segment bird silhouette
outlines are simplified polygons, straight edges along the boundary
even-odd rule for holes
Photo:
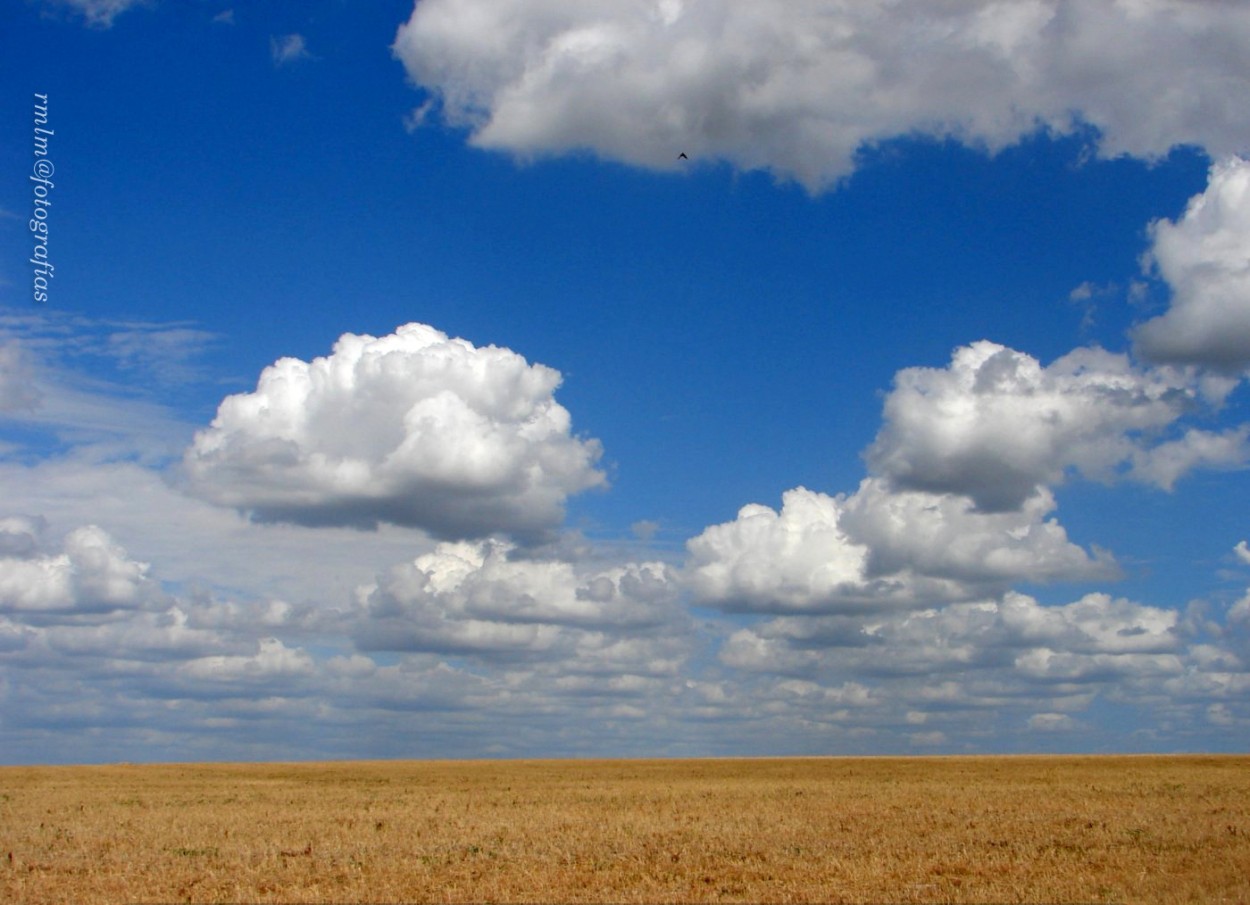
[[[678,155],[678,159],[688,159],[688,155],[684,152],[682,152]]]

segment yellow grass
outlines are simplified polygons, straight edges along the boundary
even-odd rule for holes
[[[897,902],[1250,902],[1250,756],[628,761],[409,762],[0,768],[0,901],[21,903],[523,901],[646,902],[742,901]]]

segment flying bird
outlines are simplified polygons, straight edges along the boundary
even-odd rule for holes
[[[688,159],[688,155],[684,152],[682,152],[678,155],[678,159]]]

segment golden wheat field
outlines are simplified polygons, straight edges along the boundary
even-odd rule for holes
[[[18,903],[219,902],[1150,902],[1250,902],[1250,756],[1152,756],[580,761],[373,762],[0,768],[1,901]]]

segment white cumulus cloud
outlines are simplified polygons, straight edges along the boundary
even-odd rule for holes
[[[1031,356],[985,340],[957,349],[947,369],[909,368],[899,372],[885,404],[885,423],[865,455],[871,468],[901,488],[968,495],[985,512],[1019,509],[1041,486],[1061,483],[1070,469],[1095,479],[1111,479],[1138,459],[1137,477],[1170,486],[1184,469],[1214,460],[1228,462],[1227,439],[1215,444],[1201,434],[1142,461],[1154,437],[1197,404],[1199,393],[1183,376],[1168,369],[1145,370],[1135,367],[1125,356],[1094,348],[1080,348],[1045,366]]]
[[[732,609],[755,610],[803,610],[859,602],[865,594],[864,583],[868,550],[850,540],[841,525],[845,501],[800,487],[784,493],[780,512],[759,504],[745,505],[732,522],[711,526],[687,543],[686,579],[698,601]]]
[[[0,524],[0,539],[4,540],[0,553],[0,612],[27,613],[98,613],[145,606],[161,596],[159,586],[147,576],[148,565],[130,559],[126,553],[106,532],[95,526],[78,527],[65,537],[59,553],[44,549],[39,524],[34,520],[8,516]]]
[[[1014,643],[1041,645],[1073,653],[1092,654],[1127,654],[1171,652],[1181,647],[1177,632],[1178,614],[1174,610],[1151,607],[1096,592],[1064,606],[1047,607],[1024,595],[1010,593],[997,608],[999,617]]]
[[[278,678],[308,678],[315,669],[313,658],[301,649],[289,647],[278,638],[267,637],[257,640],[256,653],[247,655],[215,655],[191,659],[179,665],[178,671],[181,676],[197,682],[240,682],[271,681]]]
[[[417,527],[447,539],[502,533],[532,539],[559,525],[568,495],[606,483],[595,465],[601,453],[598,441],[573,437],[569,412],[553,399],[561,374],[501,347],[477,347],[421,324],[407,324],[386,337],[344,334],[329,355],[309,362],[285,357],[263,371],[254,392],[226,397],[210,427],[198,433],[182,461],[189,489],[206,500],[248,512],[255,520],[372,527],[381,522]]]
[[[1131,476],[1169,491],[1181,476],[1197,468],[1240,468],[1250,461],[1250,424],[1218,432],[1190,428],[1177,440],[1167,441],[1134,454]]]
[[[670,568],[660,563],[627,563],[598,570],[558,560],[523,558],[512,544],[492,540],[439,544],[434,551],[397,567],[357,592],[357,642],[365,650],[417,651],[502,658],[540,653],[549,661],[587,655],[592,647],[596,656],[628,655],[631,643],[678,623],[677,590]]]
[[[1047,517],[1058,507],[1052,493],[1044,487],[1027,499],[1017,511],[987,512],[976,510],[966,496],[915,491],[892,491],[880,479],[867,479],[848,501],[845,523],[854,538],[869,548],[868,572],[873,575],[891,575],[907,571],[937,579],[954,580],[979,589],[997,589],[1008,583],[1118,578],[1118,570],[1106,553],[1091,555],[1070,541],[1057,519]]]
[[[1141,325],[1135,332],[1136,348],[1148,358],[1160,361],[1197,364],[1232,373],[1250,368],[1250,162],[1232,156],[1213,165],[1206,191],[1192,198],[1179,221],[1160,220],[1153,224],[1150,258],[1161,277],[1172,287],[1173,295],[1169,311]]]
[[[1181,144],[1199,145],[1216,154],[1236,153],[1250,144],[1250,130],[1238,98],[1250,93],[1250,9],[1239,4],[1182,0],[970,0],[956,4],[918,0],[756,0],[750,3],[705,0],[421,0],[396,36],[394,51],[414,81],[439,98],[446,121],[470,129],[473,143],[525,157],[587,148],[606,158],[652,167],[673,167],[678,152],[727,161],[741,169],[767,169],[817,190],[852,172],[858,149],[895,136],[925,134],[998,150],[1041,128],[1064,133],[1088,124],[1096,127],[1100,152],[1156,157]]]
[[[780,512],[756,503],[742,508],[734,521],[710,527],[689,541],[685,578],[697,601],[725,609],[761,612],[851,613],[920,606],[1005,590],[1011,582],[1072,580],[1114,577],[1118,570],[1106,554],[1091,555],[1069,541],[1059,522],[1045,517],[1056,507],[1049,492],[1038,493],[1019,511],[1003,513],[976,512],[966,497],[909,491],[893,492],[878,479],[867,479],[853,496],[833,497],[799,487],[784,494]]]

